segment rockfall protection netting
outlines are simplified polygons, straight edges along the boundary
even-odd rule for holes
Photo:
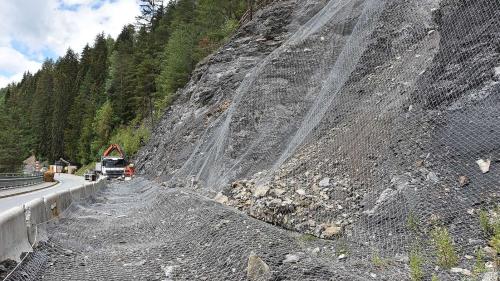
[[[496,0],[400,0],[332,0],[325,4],[312,1],[279,1],[266,7],[198,72],[156,130],[149,145],[139,155],[138,169],[148,176],[166,181],[161,185],[141,179],[112,187],[93,205],[78,205],[59,223],[40,226],[49,238],[26,260],[15,280],[88,280],[246,280],[248,259],[252,251],[268,265],[260,267],[262,280],[406,280],[422,271],[422,279],[455,280],[462,278],[482,278],[484,271],[493,271],[497,257],[490,233],[480,222],[481,212],[492,225],[497,219],[500,187],[500,3]],[[217,194],[217,203],[201,196]],[[319,10],[313,17],[303,16]]]
[[[366,280],[377,271],[376,266],[369,263],[353,265],[348,261],[338,260],[336,256],[336,243],[284,230],[249,217],[245,214],[193,193],[177,189],[161,190],[153,183],[139,179],[128,183],[115,184],[89,201],[74,204],[59,220],[37,226],[43,240],[8,280],[247,280],[248,257],[254,252],[269,266],[269,280]],[[389,264],[383,275],[390,280],[404,274],[404,270]],[[347,246],[342,244],[342,249],[347,251]]]

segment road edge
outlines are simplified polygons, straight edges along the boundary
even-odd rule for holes
[[[7,195],[0,195],[0,199],[11,197],[15,196],[29,193],[42,190],[53,187],[59,184],[60,184],[60,182],[56,180],[52,185],[47,186],[32,190],[26,191],[21,192]]]

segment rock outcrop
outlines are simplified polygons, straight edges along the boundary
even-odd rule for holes
[[[340,237],[375,245],[398,248],[412,242],[407,222],[414,219],[422,228],[429,228],[438,221],[450,228],[450,232],[461,237],[477,237],[480,233],[476,220],[468,211],[489,207],[498,200],[500,173],[499,165],[500,113],[500,49],[500,11],[498,2],[486,0],[472,1],[446,0],[373,1],[369,0],[311,1],[274,1],[257,13],[255,19],[243,26],[228,43],[198,66],[187,86],[177,94],[177,100],[165,114],[150,142],[138,155],[138,171],[146,176],[166,182],[170,187],[187,187],[216,198],[218,202],[237,208],[258,219],[289,229],[329,239]],[[459,243],[468,244],[464,238]]]

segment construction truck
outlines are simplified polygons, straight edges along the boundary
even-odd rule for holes
[[[54,164],[49,166],[49,170],[54,173],[64,173],[73,174],[76,172],[77,168],[77,166],[75,165],[73,165],[68,161],[62,158],[59,158],[59,160],[56,160]]]
[[[96,163],[96,171],[106,177],[110,179],[115,178],[121,178],[130,179],[134,174],[134,169],[133,164],[129,163],[124,152],[118,144],[112,144],[105,150],[101,158],[101,162]],[[114,151],[118,152],[118,156],[113,156],[110,154]]]
[[[74,174],[76,171],[77,170],[77,166],[75,165],[73,165],[68,161],[62,158],[60,158],[59,161],[64,163],[66,166],[64,167],[64,171],[69,174]]]

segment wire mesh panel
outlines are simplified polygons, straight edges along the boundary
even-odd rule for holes
[[[500,3],[495,0],[417,0],[395,1],[373,0],[332,0],[327,2],[311,1],[278,1],[261,9],[224,47],[197,68],[192,79],[166,114],[149,143],[139,154],[138,171],[151,180],[141,179],[115,185],[92,202],[78,205],[57,223],[41,224],[40,229],[47,237],[26,260],[11,280],[411,280],[460,280],[464,278],[494,280],[498,263],[500,166]]]

